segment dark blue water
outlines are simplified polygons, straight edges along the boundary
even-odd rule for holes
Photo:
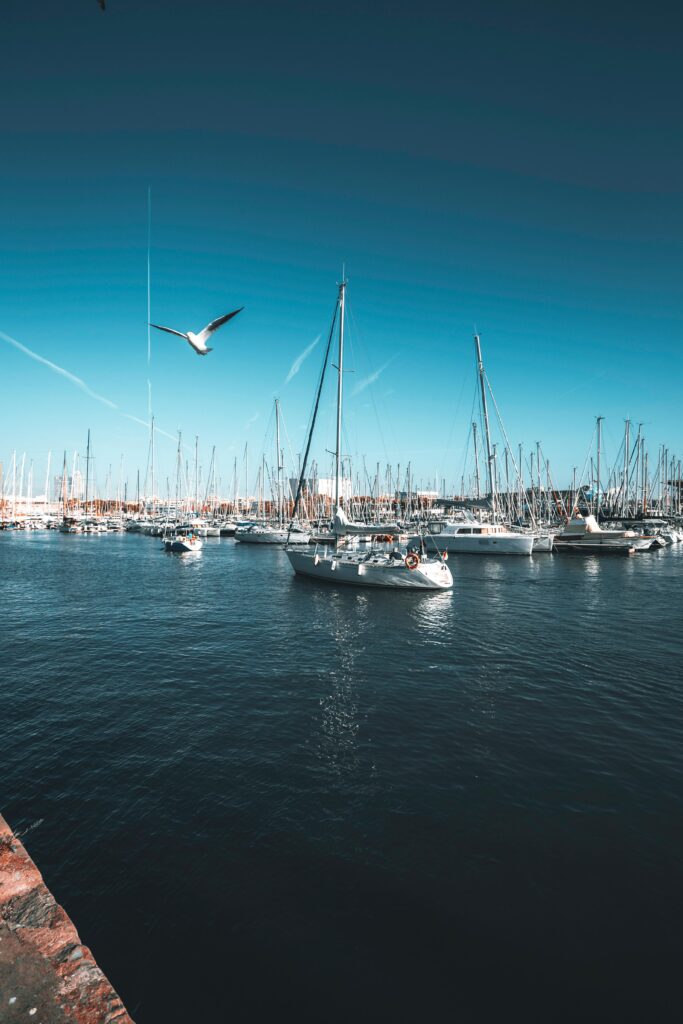
[[[451,559],[456,584],[453,593],[413,594],[338,589],[294,578],[283,551],[208,540],[200,557],[166,556],[152,537],[0,534],[1,808],[15,828],[45,819],[25,840],[49,884],[140,1024],[175,1021],[500,1020],[671,1020],[680,1018],[683,749],[683,547],[626,558],[539,557],[532,559]]]

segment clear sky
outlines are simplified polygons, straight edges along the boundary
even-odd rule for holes
[[[190,446],[198,434],[204,472],[214,443],[224,481],[248,440],[253,467],[272,432],[272,397],[280,395],[292,451],[301,451],[323,347],[322,340],[286,384],[293,362],[328,326],[343,261],[348,273],[350,313],[346,419],[347,449],[355,463],[413,463],[415,480],[461,480],[474,390],[473,329],[480,330],[487,368],[512,445],[541,443],[561,484],[583,463],[598,413],[606,417],[606,453],[615,457],[626,417],[641,423],[653,453],[661,442],[681,453],[681,244],[683,233],[680,28],[661,7],[447,4],[289,2],[240,5],[207,0],[108,0],[105,14],[94,0],[5,0],[2,16],[0,207],[0,456],[6,468],[13,448],[33,459],[39,477],[48,452],[83,451],[90,426],[99,480],[123,458],[127,478],[146,467],[148,438],[147,415],[146,253],[148,187],[152,195],[152,320],[187,331],[243,304],[246,310],[216,335],[214,353],[200,359],[181,340],[154,332],[150,373],[162,476],[173,473],[177,429]],[[5,335],[77,377],[112,407],[9,343]],[[329,395],[316,453],[333,446]]]

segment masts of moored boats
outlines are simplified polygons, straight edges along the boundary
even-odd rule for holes
[[[278,527],[283,528],[283,506],[282,483],[282,462],[280,446],[280,410],[279,399],[275,398],[275,405],[276,431],[276,449],[277,471],[277,493],[276,498]]]

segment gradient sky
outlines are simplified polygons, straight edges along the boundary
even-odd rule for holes
[[[681,241],[683,234],[680,29],[661,8],[483,4],[326,3],[242,4],[180,0],[109,0],[104,15],[95,0],[4,0],[2,16],[0,208],[0,331],[71,373],[119,408],[108,406],[0,337],[0,456],[6,468],[13,448],[33,459],[39,478],[48,452],[83,450],[90,426],[99,482],[124,457],[128,480],[147,463],[146,429],[147,407],[146,258],[148,186],[152,194],[152,319],[185,331],[243,304],[246,310],[216,336],[214,353],[201,360],[181,340],[153,332],[151,367],[153,406],[158,427],[192,445],[198,433],[204,469],[215,443],[224,482],[248,440],[253,467],[272,433],[272,397],[280,396],[293,453],[301,451],[323,347],[322,340],[285,385],[292,362],[328,327],[343,261],[348,271],[350,312],[346,420],[347,450],[356,462],[413,463],[415,480],[461,480],[475,383],[472,332],[480,330],[487,367],[512,445],[541,441],[560,484],[584,463],[597,414],[604,415],[607,459],[616,455],[626,416],[642,424],[652,452],[662,443],[681,453]],[[333,446],[331,394],[323,412],[317,454]],[[175,444],[159,434],[160,478],[173,473]]]

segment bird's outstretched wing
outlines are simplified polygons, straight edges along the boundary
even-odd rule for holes
[[[243,307],[242,307],[216,319],[210,323],[199,333],[198,338],[205,341],[221,326],[242,311]]]
[[[173,334],[182,338],[185,340],[188,340],[187,334],[182,333],[167,327],[162,326],[150,323],[149,325],[158,329],[165,332]]]

